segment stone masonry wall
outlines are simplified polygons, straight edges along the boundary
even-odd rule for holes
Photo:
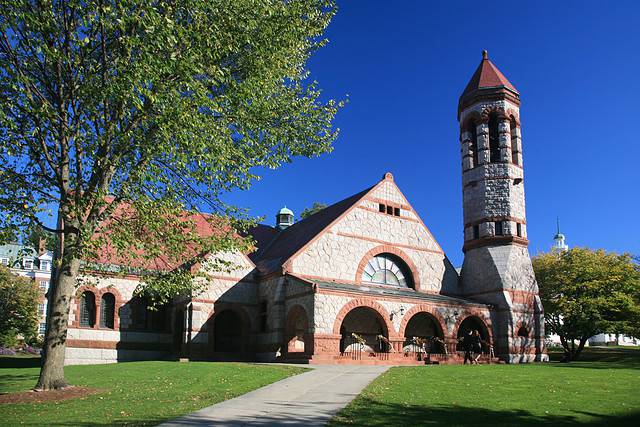
[[[297,256],[293,260],[291,271],[293,274],[311,278],[340,281],[347,283],[359,283],[358,267],[365,257],[372,256],[369,251],[382,246],[392,246],[402,252],[408,258],[404,262],[415,265],[421,292],[432,292],[453,289],[457,286],[457,274],[432,236],[417,218],[415,214],[393,182],[385,181],[366,198]],[[399,217],[378,212],[378,204],[386,201],[404,206]]]

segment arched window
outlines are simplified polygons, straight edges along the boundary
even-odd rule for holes
[[[490,160],[491,163],[498,162],[500,161],[499,133],[498,122],[498,118],[497,114],[493,113],[490,116],[488,125],[489,127],[489,138]]]
[[[114,329],[115,298],[113,294],[109,293],[105,293],[101,298],[100,313],[100,327],[105,328]]]
[[[470,135],[470,149],[473,161],[471,167],[475,167],[479,165],[479,154],[477,138],[477,125],[474,120],[470,120],[467,127],[467,131]]]
[[[89,327],[93,327],[95,324],[96,307],[95,302],[95,296],[92,292],[88,291],[84,291],[81,296],[80,303],[80,326]]]
[[[510,122],[511,148],[512,154],[512,163],[516,165],[520,164],[519,163],[518,154],[518,139],[516,131],[517,129],[517,123],[514,117],[511,115]]]
[[[390,254],[381,254],[372,258],[365,266],[362,276],[362,281],[376,284],[380,284],[401,287],[413,287],[412,279],[409,270],[403,262],[398,258]]]

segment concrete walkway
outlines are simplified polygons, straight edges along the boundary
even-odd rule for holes
[[[384,366],[314,365],[311,371],[279,381],[230,400],[219,403],[161,425],[165,427],[190,426],[317,426],[325,425],[334,415],[360,393],[360,391],[374,379],[390,367]]]

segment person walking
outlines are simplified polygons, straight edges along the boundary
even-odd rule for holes
[[[467,362],[472,365],[473,361],[472,353],[473,351],[473,345],[472,338],[473,340],[472,330],[469,330],[466,335],[462,338],[462,342],[464,353],[464,360],[463,364],[467,364]]]
[[[474,330],[471,336],[471,343],[472,351],[475,355],[473,362],[474,364],[478,364],[479,359],[482,353],[482,344],[481,346],[482,341],[478,330]]]

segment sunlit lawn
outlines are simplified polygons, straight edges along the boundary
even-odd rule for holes
[[[236,396],[303,371],[303,369],[289,366],[264,366],[240,363],[174,362],[153,361],[149,362],[135,362],[105,365],[73,366],[64,368],[66,377],[74,385],[103,389],[102,393],[88,396],[84,398],[53,403],[31,404],[0,404],[0,426],[27,425],[65,425],[69,426],[88,425],[152,425]],[[36,384],[39,359],[0,357],[0,393],[28,390]]]
[[[532,426],[541,424],[558,426],[581,425],[640,425],[640,350],[610,349],[589,349],[582,362],[521,365],[435,366],[393,368],[373,382],[346,408],[332,422],[333,426],[352,425],[375,426]]]

